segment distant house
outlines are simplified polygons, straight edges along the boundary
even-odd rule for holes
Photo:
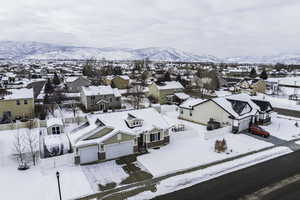
[[[87,117],[88,122],[77,128],[69,133],[69,137],[73,151],[75,152],[75,164],[83,164],[98,161],[109,160],[124,156],[147,151],[149,149],[159,147],[168,144],[170,140],[169,132],[170,126],[156,110],[152,108],[145,109],[101,114],[95,115],[91,115]]]
[[[175,92],[176,93],[182,92],[184,88],[179,81],[167,81],[167,82],[157,83],[152,83],[152,84],[148,86],[149,91],[148,95],[155,99],[157,102],[161,104],[168,103],[172,102]]]
[[[20,89],[12,89],[1,92],[0,97],[0,121],[6,121],[18,119],[29,119],[34,117],[34,98],[33,89],[29,89],[24,88]]]
[[[130,79],[127,75],[118,75],[114,77],[111,81],[111,86],[115,88],[122,89],[127,89],[129,87]]]
[[[81,91],[81,87],[92,85],[91,84],[90,80],[82,76],[76,76],[74,77],[69,77],[65,79],[65,84],[68,92],[73,93],[77,93]]]
[[[118,89],[116,88],[113,89],[111,86],[90,86],[88,87],[82,87],[81,93],[80,94],[81,98],[81,102],[84,106],[86,110],[91,111],[106,111],[109,109],[120,109],[122,104],[121,103],[121,95]]]
[[[179,118],[190,121],[205,125],[207,125],[208,121],[211,119],[218,122],[223,126],[231,125],[233,133],[237,133],[248,129],[251,124],[256,123],[265,124],[271,122],[271,117],[270,112],[272,111],[272,107],[269,102],[256,99],[251,99],[250,95],[244,94],[239,94],[223,97],[215,98],[208,100],[195,99],[191,98],[187,100],[180,105],[180,111]]]

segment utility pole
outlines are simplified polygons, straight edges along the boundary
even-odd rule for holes
[[[60,183],[60,179],[59,178],[60,174],[57,170],[56,175],[58,183],[59,194],[60,200],[62,200],[61,193]]]

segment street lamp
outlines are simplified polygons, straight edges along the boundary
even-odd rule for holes
[[[60,179],[59,178],[60,174],[57,170],[56,175],[58,183],[59,194],[60,200],[62,200],[61,193],[60,183]]]

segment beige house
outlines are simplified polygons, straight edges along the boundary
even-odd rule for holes
[[[148,96],[150,96],[155,99],[158,103],[162,104],[170,102],[172,102],[173,98],[175,93],[182,92],[184,88],[179,81],[168,81],[168,82],[164,82],[160,84],[154,83],[148,86],[149,92],[148,91]]]
[[[256,99],[251,99],[250,95],[244,94],[238,94],[229,96],[216,98],[208,100],[204,100],[191,98],[187,100],[180,105],[180,111],[179,118],[182,119],[201,124],[206,125],[210,119],[220,123],[222,127],[225,126],[231,125],[233,133],[237,133],[248,129],[250,125],[254,123],[265,124],[271,122],[271,117],[270,112],[272,111],[272,107],[269,102]]]
[[[111,81],[111,86],[115,88],[122,89],[127,89],[129,87],[130,79],[127,75],[118,75],[114,77]]]
[[[34,117],[34,98],[33,89],[22,88],[20,89],[11,89],[6,91],[5,94],[1,94],[0,99],[0,120],[3,121],[7,121],[19,119],[29,119]]]
[[[87,118],[88,122],[68,134],[71,142],[72,148],[75,153],[75,163],[78,164],[91,163],[96,161],[109,160],[124,156],[147,151],[147,149],[159,147],[168,144],[170,139],[169,136],[169,125],[159,113],[154,108],[148,108],[146,109],[134,110],[128,111],[108,113],[93,115],[89,115]]]

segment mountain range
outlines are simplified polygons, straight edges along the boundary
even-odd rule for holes
[[[136,60],[147,59],[155,61],[172,61],[195,62],[211,62],[218,63],[222,62],[231,63],[275,63],[296,64],[300,64],[300,53],[290,54],[281,54],[273,56],[268,56],[256,57],[258,56],[236,57],[220,58],[210,55],[199,55],[172,48],[153,47],[136,49],[124,48],[106,48],[84,47],[51,44],[47,43],[35,42],[3,41],[0,41],[0,59],[11,59],[15,60],[30,59],[67,59],[65,60],[74,59],[88,59],[92,58],[112,60]]]

